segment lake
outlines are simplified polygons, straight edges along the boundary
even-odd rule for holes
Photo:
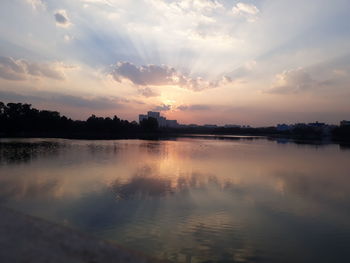
[[[322,145],[298,144],[282,140],[278,141],[263,138],[235,137],[222,139],[194,137],[160,141],[134,140],[94,141],[53,139],[0,139],[0,204],[29,214],[78,229],[103,239],[112,240],[126,247],[152,256],[178,262],[350,262],[350,150],[335,144]]]

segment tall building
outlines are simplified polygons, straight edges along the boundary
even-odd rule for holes
[[[148,117],[152,117],[158,120],[160,117],[160,112],[156,112],[148,111],[147,115]]]
[[[314,123],[309,123],[308,126],[315,127],[316,128],[320,128],[326,126],[326,124],[325,123],[321,123],[317,121]]]
[[[180,126],[179,125],[177,121],[178,120],[166,120],[166,127],[172,128],[176,128]]]
[[[148,119],[148,116],[146,115],[140,114],[139,117],[139,122],[140,124],[142,120],[147,119]]]
[[[165,117],[160,116],[157,120],[158,120],[158,123],[159,127],[166,127],[167,125],[167,121]]]
[[[344,120],[340,122],[340,126],[344,126],[342,127],[346,126],[350,126],[350,121]]]
[[[175,128],[179,127],[177,120],[168,120],[164,117],[160,115],[160,112],[147,111],[147,115],[141,114],[139,116],[139,122],[140,124],[142,120],[147,119],[151,117],[156,119],[158,123],[159,127],[164,127]]]

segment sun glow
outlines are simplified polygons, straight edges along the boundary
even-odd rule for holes
[[[162,108],[162,114],[177,118],[179,122],[218,123],[229,123],[244,122],[253,125],[269,125],[287,121],[310,122],[317,120],[325,122],[336,123],[343,119],[347,119],[350,111],[349,96],[350,68],[348,47],[350,43],[349,30],[341,26],[350,20],[345,10],[350,9],[350,3],[342,0],[333,0],[331,6],[327,0],[319,0],[317,6],[311,1],[252,1],[245,3],[237,1],[211,0],[192,1],[184,0],[142,0],[138,1],[112,0],[50,1],[42,0],[1,1],[0,16],[2,20],[0,27],[0,96],[4,102],[26,101],[37,107],[43,106],[63,112],[70,117],[83,119],[92,114],[112,116],[116,114],[131,121],[142,112]]]

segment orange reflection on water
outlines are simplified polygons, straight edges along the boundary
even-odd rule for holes
[[[94,141],[44,140],[35,139],[25,140],[0,141],[0,203],[28,213],[73,226],[159,257],[181,261],[202,262],[208,260],[219,260],[223,258],[228,261],[255,262],[260,257],[266,256],[281,260],[280,255],[287,255],[294,262],[300,261],[297,251],[308,249],[308,254],[313,255],[313,249],[322,235],[329,238],[329,231],[339,244],[346,241],[334,228],[346,233],[350,228],[349,202],[350,198],[350,169],[348,165],[350,151],[341,151],[337,145],[316,146],[312,145],[282,144],[262,139],[256,140],[219,140],[182,138],[175,141],[146,141],[140,140]],[[302,236],[289,239],[298,233]],[[278,242],[285,237],[285,243]],[[307,234],[314,227],[314,232]]]

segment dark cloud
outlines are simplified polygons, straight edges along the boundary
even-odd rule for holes
[[[56,22],[57,25],[64,26],[68,26],[70,24],[69,19],[65,10],[60,10],[56,11],[54,15]]]
[[[0,91],[0,97],[2,101],[7,102],[11,102],[34,103],[32,104],[41,103],[49,103],[56,104],[78,108],[83,108],[97,110],[103,110],[123,108],[129,101],[125,99],[117,97],[101,97],[85,98],[76,96],[54,93],[47,92],[43,92],[36,94],[30,96],[12,92],[4,91]]]
[[[9,57],[0,57],[0,78],[6,79],[9,80],[21,80],[25,79],[25,73],[23,65],[13,59]]]
[[[26,69],[27,73],[33,76],[43,76],[49,78],[60,80],[63,80],[64,78],[62,72],[59,71],[55,69],[51,66],[47,64],[42,64],[30,62],[24,60],[20,61],[24,64]]]
[[[178,110],[185,111],[198,111],[205,110],[209,110],[212,108],[208,105],[205,105],[197,104],[195,105],[181,105],[177,107]]]
[[[10,57],[0,57],[0,78],[11,80],[24,80],[29,76],[44,77],[59,80],[63,80],[64,76],[61,70],[57,69],[53,64],[44,63],[40,63],[30,62],[22,59],[20,60],[15,60]]]
[[[212,82],[211,81],[207,81],[199,77],[194,78],[182,73],[175,69],[164,65],[159,66],[157,65],[152,65],[142,66],[138,67],[133,64],[129,62],[119,62],[111,69],[111,74],[116,81],[120,82],[124,79],[130,80],[133,84],[141,86],[148,86],[173,85],[195,91],[200,91],[205,89],[218,87],[220,85],[224,82],[229,82],[232,80],[228,77],[223,77],[221,80]]]
[[[68,23],[68,19],[66,17],[59,13],[56,13],[55,16],[56,22],[61,24],[65,24]]]
[[[36,101],[34,96],[27,96],[23,95],[13,92],[4,91],[0,91],[0,97],[2,102],[26,102],[26,101],[31,103],[34,101]]]
[[[170,84],[173,82],[172,78],[175,77],[176,72],[175,69],[165,66],[161,66],[151,65],[138,67],[128,62],[118,62],[112,73],[115,80],[120,81],[120,78],[124,78],[128,79],[132,82],[137,85],[165,85]]]
[[[67,95],[54,95],[51,99],[51,101],[69,106],[81,108],[85,108],[99,110],[113,109],[117,108],[121,108],[124,106],[123,104],[127,102],[128,101],[117,97],[104,97],[84,98],[75,96]]]
[[[169,111],[171,109],[171,105],[161,104],[163,105],[158,106],[153,109],[155,111]]]

